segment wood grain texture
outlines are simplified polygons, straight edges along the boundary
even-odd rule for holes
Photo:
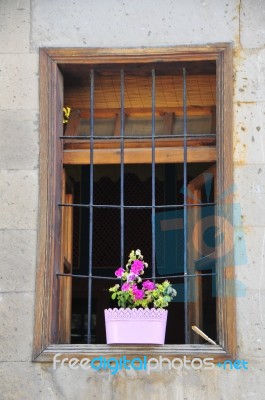
[[[203,358],[207,357],[213,358],[212,363],[222,362],[227,359],[227,354],[220,345],[198,344],[196,345],[173,345],[155,346],[151,345],[147,346],[133,345],[128,346],[124,345],[58,345],[48,346],[47,349],[34,361],[43,362],[52,362],[55,355],[59,353],[58,359],[77,357],[80,361],[83,358],[92,358],[101,356],[106,358],[115,357],[119,358],[123,355],[130,359],[137,357],[147,356],[148,359],[152,357],[158,357],[160,356],[172,359],[178,357],[182,359],[185,355],[188,360],[196,357]]]
[[[59,306],[58,329],[58,341],[61,343],[70,343],[71,335],[71,320],[72,298],[72,277],[62,277],[62,276],[58,278],[59,280]],[[61,211],[62,215],[61,249],[61,264],[60,273],[68,273],[72,274],[73,241],[73,208],[69,207],[62,207]],[[62,204],[73,204],[73,193],[66,193],[66,175],[65,170],[63,170],[62,179]]]
[[[90,149],[90,144],[89,139],[85,138],[81,139],[77,139],[73,138],[64,140],[64,150],[75,150]],[[113,137],[111,140],[94,138],[94,149],[120,149],[120,137]],[[150,149],[152,144],[151,139],[132,139],[128,136],[124,141],[124,149],[137,148]],[[216,148],[215,147],[216,140],[215,137],[211,138],[199,138],[194,135],[194,137],[187,140],[188,147],[206,147],[206,151],[208,147]],[[165,138],[155,140],[156,148],[183,148],[183,138],[174,138],[170,139],[166,138]]]
[[[187,75],[186,81],[187,89],[187,106],[191,108],[200,107],[214,107],[216,103],[216,75]],[[124,89],[124,101],[125,113],[127,109],[150,109],[152,104],[151,77],[131,76],[125,76]],[[157,72],[155,93],[156,101],[156,108],[161,109],[169,107],[176,108],[183,107],[182,88],[182,74],[178,75],[176,74],[161,76],[160,77]],[[120,108],[120,76],[114,77],[111,69],[112,76],[96,76],[95,80],[94,99],[95,110],[116,109]],[[79,82],[65,87],[65,105],[72,108],[86,109],[90,110],[90,100],[89,96],[90,90],[88,79],[83,82]],[[98,71],[95,66],[95,73]]]
[[[45,293],[47,288],[45,272],[48,259],[48,220],[49,216],[46,211],[48,208],[48,178],[47,174],[48,166],[48,148],[49,140],[48,135],[44,134],[44,133],[49,131],[49,116],[48,112],[49,108],[49,65],[48,67],[49,59],[45,51],[41,50],[39,63],[40,73],[40,157],[39,188],[39,208],[38,219],[39,223],[38,232],[38,254],[37,263],[36,286],[35,317],[35,327],[33,347],[33,358],[37,357],[45,348],[49,342],[43,324],[44,316],[47,310],[47,307]]]
[[[232,47],[230,44],[223,53],[221,52],[217,61],[217,90],[218,94],[217,101],[217,175],[217,207],[224,217],[220,230],[224,235],[224,239],[221,245],[217,249],[217,258],[218,262],[217,271],[217,286],[218,290],[217,303],[217,317],[218,324],[219,342],[227,351],[231,358],[236,358],[236,325],[235,294],[231,292],[231,287],[234,283],[234,275],[230,281],[225,279],[225,269],[231,266],[234,274],[234,261],[233,253],[230,246],[234,241],[232,232],[226,232],[225,225],[226,221],[232,223],[233,219],[232,211],[233,197],[233,95],[233,87],[232,83],[233,79],[233,66]]]
[[[99,64],[137,63],[163,62],[170,61],[188,61],[211,60],[216,60],[220,53],[224,52],[231,43],[220,43],[218,44],[211,44],[200,46],[174,46],[130,48],[46,48],[44,49],[56,63],[76,63],[92,65]]]
[[[223,201],[220,196],[233,183],[232,142],[233,119],[232,114],[232,44],[222,43],[214,45],[127,49],[55,49],[41,49],[40,54],[40,175],[39,208],[38,261],[38,267],[36,284],[35,329],[34,337],[33,356],[34,361],[51,362],[54,354],[58,352],[80,357],[84,354],[99,355],[116,355],[121,354],[135,356],[139,354],[160,355],[173,357],[185,355],[191,357],[214,357],[216,361],[221,361],[229,357],[236,357],[235,299],[233,295],[226,296],[228,285],[225,279],[223,265],[218,266],[218,276],[219,296],[217,301],[218,305],[218,329],[220,346],[199,345],[151,347],[126,347],[122,346],[112,347],[102,345],[90,346],[62,345],[50,345],[58,340],[58,286],[56,273],[60,267],[60,235],[61,224],[60,215],[57,205],[61,198],[62,143],[57,138],[62,135],[62,80],[60,76],[58,67],[60,63],[84,64],[91,65],[113,63],[143,63],[175,61],[215,60],[217,65],[217,154],[212,155],[212,160],[217,162],[217,194],[219,204],[225,207],[233,200],[233,194],[227,195]],[[230,254],[227,260],[229,270],[229,280],[233,279],[233,258]],[[233,239],[230,234],[225,236],[223,247],[220,251],[226,251]],[[225,210],[229,219],[233,216],[228,205]],[[86,163],[87,155],[85,150],[81,155]],[[71,153],[67,149],[69,156],[64,155],[64,162],[68,156],[73,161]],[[172,160],[176,159],[176,154],[171,153]],[[113,157],[119,157],[119,153],[114,153]]]
[[[189,326],[195,325],[200,328],[203,327],[203,303],[202,283],[203,277],[199,274],[201,271],[196,270],[194,260],[198,260],[203,252],[201,247],[202,245],[202,224],[197,224],[200,220],[201,216],[201,211],[199,207],[196,207],[189,211],[189,227],[188,231],[192,232],[192,238],[190,238],[189,255],[189,262],[190,268],[189,273],[197,275],[191,282],[189,290],[193,290],[194,292],[195,301],[189,304]],[[207,179],[216,181],[216,166],[214,163],[213,165],[189,182],[188,187],[188,203],[191,204],[201,203],[202,199],[202,191],[207,181]],[[190,334],[193,339],[193,343],[202,343],[203,339],[197,334],[191,330]],[[196,224],[197,229],[194,229]]]
[[[58,285],[56,273],[60,265],[60,232],[61,228],[60,215],[60,211],[57,205],[61,200],[62,144],[59,139],[63,132],[63,126],[62,121],[63,115],[62,111],[63,103],[63,81],[57,66],[45,51],[41,49],[40,54],[40,168],[39,218],[38,235],[38,261],[36,285],[35,318],[35,323],[33,353],[33,359],[49,344],[57,341],[58,327]]]
[[[203,106],[197,107],[187,107],[187,116],[211,116],[215,111],[215,107],[209,107]],[[137,118],[138,117],[143,117],[145,116],[151,118],[152,114],[152,110],[151,107],[143,108],[125,108],[125,116],[133,117]],[[167,113],[174,113],[174,115],[179,117],[183,117],[183,107],[158,107],[156,104],[155,117],[163,116]],[[120,113],[120,108],[111,108],[113,109],[106,108],[106,109],[103,108],[99,109],[94,109],[94,118],[107,118],[116,117],[116,115]],[[80,118],[89,119],[90,117],[90,111],[83,106],[78,109],[80,113]]]
[[[78,109],[75,109],[71,110],[68,122],[66,126],[65,133],[66,136],[76,136],[78,131],[78,129],[80,122],[80,112]]]
[[[203,329],[203,321],[202,288],[202,276],[198,275],[188,281],[188,298],[192,299],[188,305],[188,321],[189,331],[192,343],[202,343],[202,338],[193,332],[191,328],[194,325]],[[198,229],[194,230],[194,228],[200,219],[201,217],[201,211],[200,207],[188,208],[188,236],[189,234],[188,243],[188,273],[196,275],[197,273],[195,266],[195,260],[199,259],[201,255],[199,251],[201,250],[201,233]],[[188,198],[187,200],[188,204],[197,204],[202,202],[202,187],[196,189],[192,184],[188,184]]]
[[[214,162],[216,159],[216,149],[213,147],[205,147],[190,147],[187,152],[187,159],[189,163],[202,162]],[[130,148],[125,150],[124,155],[124,164],[150,164],[152,160],[152,153],[151,149],[139,148]],[[184,161],[183,149],[179,147],[177,148],[166,148],[163,147],[155,149],[155,155],[156,163],[178,163]],[[121,154],[119,149],[95,149],[94,151],[93,160],[94,164],[120,164]],[[63,156],[63,163],[66,165],[86,165],[90,163],[90,151],[85,149],[80,150],[65,150]]]

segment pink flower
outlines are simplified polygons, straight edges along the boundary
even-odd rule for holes
[[[144,284],[142,285],[144,290],[152,290],[156,288],[155,284],[151,281],[149,280],[146,281],[142,283]]]
[[[138,260],[135,260],[132,265],[131,268],[131,272],[137,275],[139,275],[142,271],[144,269],[144,265],[142,261]]]
[[[121,288],[122,291],[126,291],[130,290],[131,287],[129,283],[124,283]]]
[[[142,300],[144,296],[144,292],[136,287],[135,285],[132,290],[133,292],[134,299],[135,301],[138,300]]]
[[[122,277],[122,276],[125,271],[121,266],[120,268],[119,268],[115,271],[115,275],[118,277]]]

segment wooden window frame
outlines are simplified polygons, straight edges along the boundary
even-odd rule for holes
[[[61,200],[62,172],[62,144],[58,138],[62,129],[62,103],[57,100],[62,98],[58,65],[64,63],[69,64],[74,63],[91,65],[117,63],[146,63],[162,61],[191,61],[212,60],[216,61],[217,89],[217,103],[216,107],[217,123],[217,177],[216,184],[218,193],[226,193],[233,183],[232,144],[233,122],[232,115],[232,43],[223,43],[204,46],[195,46],[152,48],[118,49],[113,48],[99,49],[73,48],[40,48],[40,160],[39,203],[38,252],[36,287],[35,322],[33,353],[33,360],[40,362],[51,362],[55,354],[61,353],[62,357],[76,357],[81,359],[85,356],[95,357],[101,355],[108,358],[126,354],[127,358],[145,355],[151,357],[165,356],[170,358],[186,356],[187,358],[200,357],[212,357],[217,362],[230,358],[235,360],[236,350],[235,297],[231,291],[234,276],[233,259],[232,251],[226,268],[218,268],[217,284],[223,294],[217,298],[218,308],[217,318],[218,322],[217,327],[220,345],[196,344],[153,346],[123,346],[58,344],[58,286],[55,265],[60,264],[60,234],[61,224],[58,204]],[[218,251],[227,254],[233,237],[228,233]],[[227,196],[217,200],[219,206],[232,205],[233,194],[228,192]],[[230,219],[232,207],[227,207]],[[224,233],[225,220],[220,228]]]

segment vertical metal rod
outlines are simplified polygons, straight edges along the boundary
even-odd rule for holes
[[[88,282],[88,305],[87,328],[87,342],[91,344],[91,339],[92,305],[92,276],[93,254],[93,190],[94,168],[93,164],[94,138],[94,70],[91,70],[90,75],[90,195],[89,208],[90,212],[89,219],[89,264],[88,277],[89,275]]]
[[[121,265],[123,268],[124,264],[124,70],[120,70],[120,87],[121,109],[121,113],[120,136],[120,152],[121,156],[120,175],[120,236],[121,234],[120,241],[120,247]]]
[[[188,275],[187,254],[187,243],[188,239],[187,224],[187,109],[186,98],[187,94],[186,81],[186,71],[183,67],[183,109],[184,119],[183,132],[184,140],[183,138],[184,146],[184,156],[183,175],[184,197],[184,213],[183,217],[184,229],[184,250],[183,248],[184,254],[184,316],[185,342],[187,345],[190,341],[190,335],[188,325],[188,280],[187,273]]]
[[[155,92],[156,88],[155,84],[156,84],[155,80],[156,76],[155,73],[155,69],[152,69],[152,278],[154,279],[156,275],[156,260],[155,253],[156,255],[155,234],[155,180],[155,108],[156,106],[155,101],[155,97],[156,93]]]

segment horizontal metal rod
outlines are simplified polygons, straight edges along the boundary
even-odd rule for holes
[[[165,279],[171,278],[169,279],[175,278],[173,279],[182,278],[186,277],[185,278],[201,276],[214,276],[218,274],[214,273],[208,273],[202,274],[204,273],[200,273],[196,274],[172,275],[158,277],[156,276],[153,278],[142,278],[142,280],[147,280],[151,279],[160,280],[167,278]],[[97,276],[91,275],[92,276],[83,275],[79,275],[63,273],[57,273],[55,274],[59,277],[61,276],[85,279],[91,278],[92,279],[98,279],[113,280],[120,281],[120,278],[110,277],[101,276]]]
[[[91,278],[92,279],[97,279],[114,280],[120,280],[120,278],[112,277],[101,276],[97,276],[91,275],[92,276],[84,275],[73,274],[61,273],[56,273],[57,276],[63,276],[76,278],[87,279]]]
[[[95,208],[100,208],[119,209],[123,208],[126,209],[152,209],[152,206],[136,206],[116,205],[99,205],[93,204],[92,207]],[[202,203],[190,204],[170,205],[157,205],[154,207],[155,209],[174,208],[182,208],[185,206],[191,207],[200,206],[213,206],[217,204],[214,202],[212,203]],[[61,207],[79,207],[88,208],[91,206],[88,204],[71,204],[59,203],[58,206]]]
[[[136,135],[118,136],[110,135],[112,136],[102,135],[100,136],[93,136],[94,140],[100,139],[99,140],[105,139],[112,140],[134,139],[152,139],[152,136],[148,135]],[[60,139],[75,140],[90,140],[91,136],[83,135],[81,136],[60,136]],[[156,139],[160,139],[164,138],[168,139],[177,138],[184,138],[184,134],[172,134],[170,135],[157,135],[153,138]],[[216,137],[216,134],[187,134],[186,137],[191,137],[195,139],[200,138],[207,138]]]
[[[211,252],[213,253],[207,254],[207,255],[202,257],[198,259],[193,259],[193,261],[197,262],[207,259],[207,260],[215,254],[215,252]]]
[[[191,278],[199,276],[214,276],[218,274],[214,273],[208,273],[202,274],[204,273],[199,273],[197,274],[192,274],[174,275],[163,276],[159,277],[155,276],[155,278],[153,279],[160,280],[167,278],[165,279],[170,279],[175,278],[173,279],[180,278]],[[151,279],[149,278],[144,278],[147,279]]]

